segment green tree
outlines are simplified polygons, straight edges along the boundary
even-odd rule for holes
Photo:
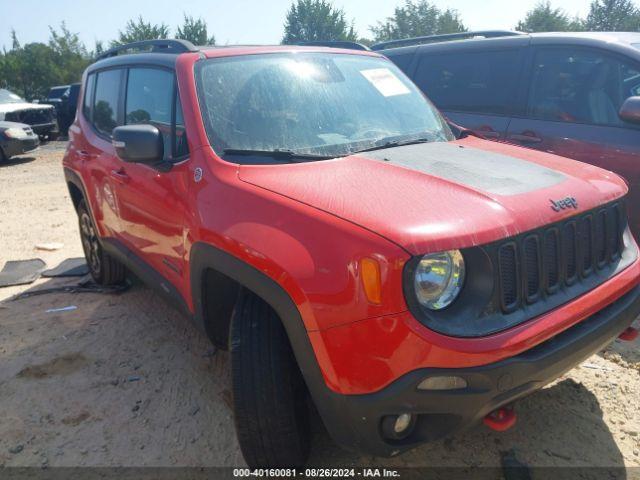
[[[29,100],[43,97],[51,86],[59,83],[59,71],[55,62],[52,49],[48,45],[41,43],[30,43],[3,53],[0,68],[0,76],[4,87],[9,89]]]
[[[583,30],[582,21],[577,18],[571,19],[565,11],[560,8],[552,8],[550,1],[540,1],[533,9],[527,12],[524,19],[519,22],[515,28],[519,31],[530,33],[535,32],[547,32],[576,31]]]
[[[91,53],[90,55],[93,60],[105,51],[104,43],[100,40],[96,40],[94,49]]]
[[[406,0],[405,5],[396,7],[393,15],[382,22],[378,22],[378,26],[371,26],[370,29],[374,36],[375,41],[382,41],[441,34],[464,32],[466,29],[457,11],[453,9],[442,10],[425,0]]]
[[[640,31],[640,9],[630,0],[594,0],[590,6],[590,11],[587,17],[585,25],[587,30],[594,31]]]
[[[187,40],[196,45],[215,45],[215,37],[213,34],[209,37],[208,32],[207,23],[201,18],[194,19],[192,16],[188,16],[184,13],[184,20],[181,26],[176,27],[176,38]]]
[[[51,48],[58,78],[58,83],[65,84],[75,83],[81,80],[82,74],[90,61],[90,57],[84,45],[80,40],[77,34],[71,32],[67,29],[65,22],[61,22],[60,28],[59,32],[50,26],[50,34],[49,47]]]
[[[144,21],[141,15],[137,20],[129,20],[126,25],[124,30],[119,31],[118,39],[111,42],[111,45],[114,46],[146,40],[165,39],[169,37],[169,27],[163,23],[159,25]]]
[[[340,40],[357,41],[357,36],[352,24],[347,21],[345,13],[342,9],[336,8],[329,2],[325,0],[298,0],[291,5],[287,13],[284,28],[283,44],[289,44],[301,41],[333,41]]]

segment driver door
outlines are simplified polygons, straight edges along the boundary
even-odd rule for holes
[[[159,168],[145,164],[127,163],[120,160],[114,175],[117,180],[117,195],[121,227],[120,239],[133,253],[175,285],[179,285],[184,273],[184,252],[183,233],[186,204],[186,177],[187,169],[184,164],[188,161],[180,104],[178,100],[175,75],[171,70],[159,68],[138,67],[127,69],[124,124],[151,124],[159,129],[164,139],[164,159],[170,168]]]

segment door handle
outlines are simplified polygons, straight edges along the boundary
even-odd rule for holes
[[[96,155],[92,154],[87,151],[83,150],[79,150],[78,152],[78,156],[79,156],[81,160],[89,160],[95,158]]]
[[[119,183],[122,184],[126,184],[130,181],[130,177],[127,174],[125,170],[121,168],[122,169],[116,170],[112,170],[111,173],[111,177]]]
[[[536,143],[540,143],[544,140],[534,134],[529,134],[523,133],[521,134],[513,134],[509,135],[509,139],[524,143],[528,143],[531,144]]]

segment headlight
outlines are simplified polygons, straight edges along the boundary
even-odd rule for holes
[[[422,306],[431,310],[440,310],[450,305],[458,296],[464,283],[465,273],[464,259],[460,251],[453,250],[439,253],[425,255],[419,262],[415,271],[414,288],[417,299]]]
[[[17,128],[11,128],[4,130],[4,132],[3,132],[6,137],[16,139],[20,139],[27,138],[27,134],[23,129]]]

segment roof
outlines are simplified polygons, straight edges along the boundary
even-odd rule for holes
[[[533,38],[565,38],[588,39],[599,41],[612,42],[627,44],[633,44],[640,43],[640,32],[546,32],[542,33],[534,33],[529,35]]]
[[[215,46],[195,46],[186,41],[166,40],[153,40],[118,46],[108,51],[99,56],[96,62],[88,67],[87,72],[105,68],[126,65],[138,65],[142,64],[162,66],[170,68],[174,68],[177,57],[182,54],[197,54],[207,58],[261,54],[307,52],[377,56],[381,55],[365,50],[358,50],[320,46],[282,45],[237,45]],[[119,54],[138,48],[152,49],[146,52]]]
[[[483,51],[489,49],[495,49],[511,47],[524,47],[530,45],[550,45],[557,46],[568,45],[578,47],[602,48],[640,61],[640,33],[622,32],[549,32],[543,33],[522,34],[492,38],[478,38],[430,43],[418,43],[407,46],[382,50],[377,51],[390,58],[407,54],[412,54],[419,49],[421,52],[440,53],[453,53],[457,51]]]
[[[375,56],[381,56],[374,52],[363,50],[358,50],[320,46],[282,45],[254,45],[250,46],[244,45],[234,45],[236,46],[212,47],[206,47],[201,50],[201,53],[208,58],[247,55],[295,52],[345,54]]]

